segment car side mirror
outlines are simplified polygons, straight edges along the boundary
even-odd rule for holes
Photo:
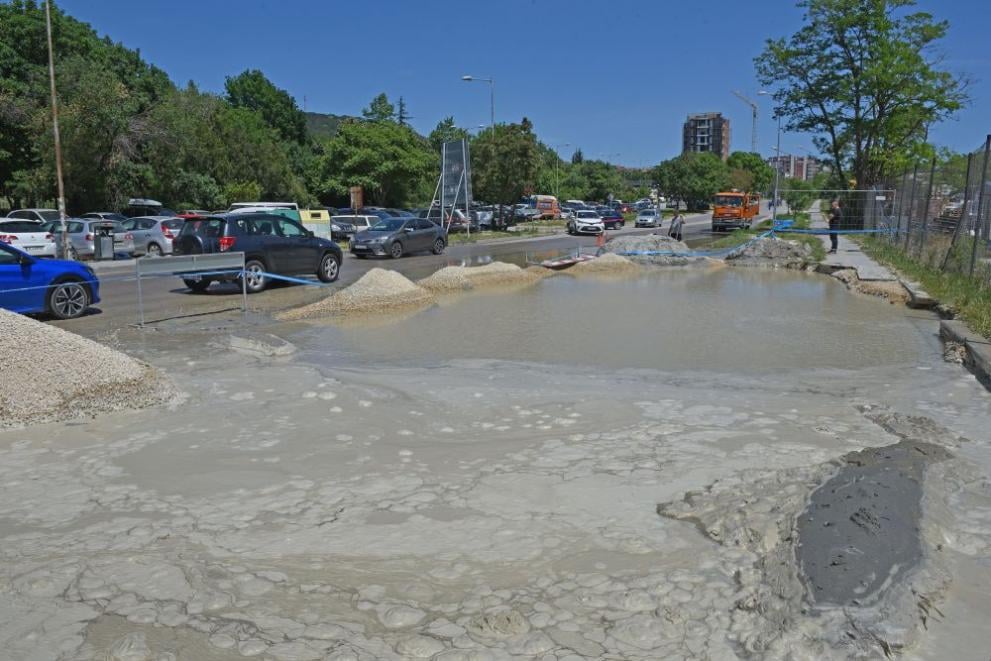
[[[27,255],[18,255],[18,263],[22,266],[26,266],[31,264],[35,261],[31,256]]]

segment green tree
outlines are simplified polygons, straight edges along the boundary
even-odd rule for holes
[[[584,156],[582,151],[580,148],[576,148],[572,155],[571,160],[571,164],[581,164],[584,160]]]
[[[586,182],[585,200],[606,201],[611,193],[615,197],[626,187],[623,179],[615,165],[597,160],[586,160],[576,166],[582,173]]]
[[[366,119],[372,121],[393,121],[396,116],[395,106],[389,101],[386,93],[381,93],[372,99],[368,107],[362,110],[362,116]]]
[[[879,182],[889,173],[896,171],[923,148],[927,127],[952,115],[967,102],[966,82],[941,69],[934,46],[946,35],[948,24],[924,12],[911,12],[915,0],[804,0],[797,5],[805,10],[805,24],[788,39],[769,40],[762,54],[754,61],[762,84],[778,86],[774,97],[786,130],[813,133],[816,146],[832,159],[832,165],[841,182],[854,182],[860,189]]]
[[[477,198],[500,204],[512,204],[518,201],[521,197],[535,192],[540,161],[540,152],[529,120],[524,118],[520,123],[495,125],[481,132],[472,143],[471,148],[473,193]]]
[[[786,185],[787,189],[782,195],[783,199],[792,213],[797,212],[806,211],[817,197],[813,189],[813,183],[798,179],[788,179]]]
[[[669,197],[686,203],[690,209],[704,208],[716,192],[727,187],[729,182],[729,169],[719,156],[708,152],[688,152],[677,157],[661,163],[655,170],[654,175],[662,192]]]
[[[409,124],[409,120],[413,118],[408,113],[407,106],[404,97],[400,96],[398,103],[398,108],[396,112],[396,121],[401,126],[405,126]]]
[[[456,126],[453,116],[449,116],[440,120],[428,137],[428,141],[432,150],[436,154],[440,154],[442,146],[444,142],[459,140],[469,138],[469,134],[467,130]]]
[[[750,152],[742,152],[738,151],[730,154],[726,164],[731,170],[739,170],[749,174],[749,184],[740,186],[733,182],[733,187],[743,190],[757,192],[767,192],[772,188],[774,180],[774,169],[758,154]],[[737,181],[740,181],[740,175],[736,174]]]
[[[284,90],[278,88],[266,78],[262,72],[257,70],[247,70],[236,76],[226,78],[225,89],[228,102],[234,107],[250,109],[259,112],[267,124],[278,131],[283,139],[300,143],[306,142],[306,116],[298,107],[294,99]]]
[[[408,203],[414,195],[421,195],[424,188],[424,180],[435,176],[436,157],[430,152],[425,142],[408,127],[391,122],[373,122],[346,120],[340,126],[337,135],[326,143],[319,167],[322,176],[321,191],[326,196],[340,201],[347,197],[349,187],[359,185],[363,187],[367,202],[384,206],[402,206]]]

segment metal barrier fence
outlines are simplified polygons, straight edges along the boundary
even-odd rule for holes
[[[991,287],[991,251],[988,244],[991,231],[991,135],[983,144],[962,158],[938,164],[935,158],[895,178],[890,185],[895,191],[890,220],[898,230],[886,239],[913,259],[929,267],[975,279],[983,286]]]

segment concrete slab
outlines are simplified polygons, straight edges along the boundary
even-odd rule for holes
[[[908,293],[910,298],[907,304],[910,308],[919,309],[933,309],[939,302],[931,296],[923,289],[919,283],[910,280],[900,279],[899,281]]]

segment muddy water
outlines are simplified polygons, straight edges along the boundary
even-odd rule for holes
[[[231,352],[223,334],[148,333],[130,347],[167,371],[189,398],[178,410],[148,410],[0,433],[0,649],[17,659],[328,659],[356,661],[431,658],[441,661],[531,659],[843,658],[825,643],[822,625],[796,611],[776,630],[745,609],[760,548],[716,543],[691,522],[658,516],[658,503],[684,503],[686,494],[726,484],[710,518],[731,523],[747,502],[747,541],[762,543],[780,526],[779,496],[804,504],[801,474],[829,472],[832,461],[854,450],[891,444],[896,438],[860,413],[865,402],[927,417],[975,439],[971,456],[991,464],[983,434],[991,403],[967,373],[941,361],[931,320],[872,299],[854,297],[826,278],[798,274],[685,271],[629,281],[552,278],[529,290],[464,296],[388,325],[341,328],[328,323],[266,327],[299,344],[295,358],[266,359]],[[991,505],[980,491],[984,470],[961,483],[943,518],[956,526],[941,537],[945,555],[962,557],[960,584],[979,585],[987,578]],[[986,594],[952,600],[953,631],[934,621],[921,659],[961,658],[988,647]],[[962,630],[974,641],[961,651]]]
[[[797,273],[722,269],[659,273],[632,279],[551,278],[534,287],[505,294],[486,293],[455,297],[394,324],[338,328],[326,324],[304,335],[303,344],[356,358],[398,364],[434,364],[453,359],[482,358],[617,368],[650,368],[664,370],[756,370],[823,367],[848,368],[913,363],[928,349],[926,337],[911,323],[911,313],[904,308],[849,294],[840,282],[821,276]]]

